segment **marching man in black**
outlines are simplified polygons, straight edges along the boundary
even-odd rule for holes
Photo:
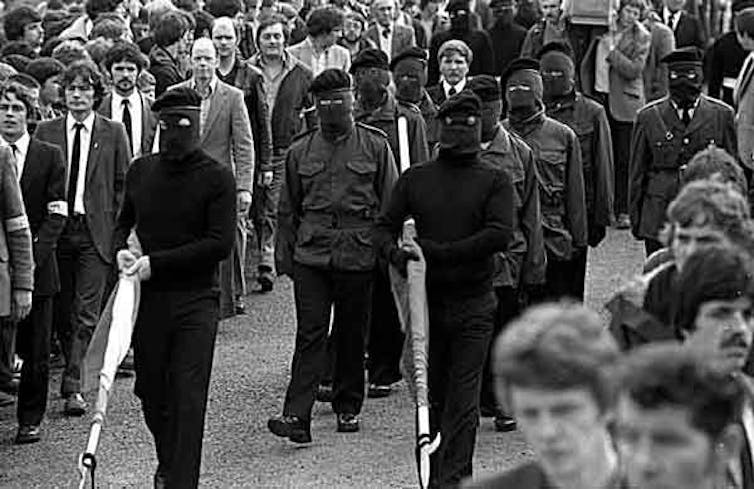
[[[127,174],[125,197],[116,228],[114,242],[119,270],[126,275],[137,274],[142,281],[140,307],[134,333],[134,348],[137,396],[141,399],[145,420],[155,439],[159,465],[155,477],[155,488],[195,488],[198,484],[206,404],[219,312],[218,264],[232,251],[235,237],[236,187],[233,174],[227,166],[214,160],[200,148],[199,131],[201,98],[192,88],[184,87],[167,90],[151,108],[160,114],[160,153],[139,158],[133,162]],[[136,234],[142,248],[141,256],[125,248],[127,238],[132,228],[136,228]]]

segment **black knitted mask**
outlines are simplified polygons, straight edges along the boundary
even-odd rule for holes
[[[160,153],[168,158],[179,158],[199,147],[200,143],[200,110],[196,109],[169,109],[160,112],[159,116],[160,126],[159,145]]]

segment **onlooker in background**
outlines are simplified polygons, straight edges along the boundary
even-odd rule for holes
[[[150,71],[154,76],[156,81],[156,96],[161,95],[168,87],[180,82],[185,78],[179,64],[182,57],[186,57],[190,49],[189,37],[191,33],[190,26],[182,13],[176,11],[163,14],[153,30],[155,45],[149,53]]]
[[[412,46],[416,45],[416,41],[414,31],[412,27],[398,24],[395,20],[396,13],[395,11],[396,5],[395,0],[374,0],[371,6],[371,16],[376,22],[366,30],[364,37],[370,40],[381,50],[387,55],[388,61],[408,48]]]
[[[569,29],[570,25],[563,14],[562,5],[562,0],[540,0],[542,15],[533,26],[529,28],[521,50],[521,56],[532,58],[536,57],[541,49],[546,45],[552,42],[563,42],[571,44]],[[574,46],[570,45],[572,51]],[[575,60],[577,64],[579,60]]]
[[[753,81],[754,73],[754,7],[744,9],[737,14],[735,22],[737,38],[743,49],[749,53],[735,85],[734,98],[736,109],[736,125],[738,149],[740,162],[751,172],[754,168],[754,85]]]
[[[338,40],[338,44],[348,49],[350,55],[352,60],[360,52],[365,49],[378,47],[373,41],[365,37],[366,23],[366,19],[360,14],[356,12],[347,12],[345,18],[343,36]]]
[[[614,208],[617,229],[628,229],[630,225],[628,214],[628,169],[631,150],[631,136],[637,112],[645,105],[643,73],[651,42],[651,36],[639,19],[644,6],[644,0],[620,0],[616,25],[607,34],[593,41],[581,66],[581,80],[584,94],[595,97],[605,105],[610,123],[614,156],[615,179],[614,184],[615,193]]]
[[[426,89],[428,93],[436,105],[440,105],[449,98],[461,92],[465,87],[469,71],[469,67],[473,59],[474,54],[465,42],[458,40],[448,40],[438,49],[437,58],[441,77],[439,83]]]
[[[85,14],[79,17],[67,28],[60,33],[58,37],[62,39],[76,39],[85,40],[89,39],[95,22],[100,14],[117,13],[124,21],[127,15],[124,5],[124,0],[86,0],[85,5]]]
[[[664,6],[662,16],[665,23],[673,30],[676,43],[676,48],[680,48],[688,46],[695,46],[701,49],[705,49],[705,41],[703,27],[702,23],[699,18],[688,13],[684,7],[686,0],[664,0]]]
[[[518,0],[518,12],[515,17],[515,22],[526,29],[530,29],[543,16],[539,6],[539,0]]]
[[[735,106],[734,92],[737,80],[749,51],[744,48],[738,38],[739,34],[735,28],[734,20],[734,28],[720,36],[708,50],[705,59],[705,75],[708,81],[708,95],[722,100],[731,106]],[[754,0],[734,0],[731,8],[734,15],[738,15],[743,9],[754,6]]]
[[[81,394],[81,365],[99,316],[102,297],[108,273],[113,260],[112,240],[116,217],[115,209],[119,209],[123,199],[125,173],[132,156],[123,125],[96,114],[93,110],[103,93],[101,74],[91,62],[82,61],[71,64],[62,75],[66,103],[68,111],[66,116],[40,123],[35,134],[36,138],[66,149],[68,165],[67,201],[69,218],[59,241],[57,250],[60,269],[61,287],[55,314],[55,320],[65,359],[65,366],[61,387],[65,415],[80,416],[85,413],[86,404]]]
[[[103,63],[108,50],[113,46],[113,41],[102,37],[86,41],[85,48],[91,59],[100,70],[104,72],[105,70]]]
[[[31,59],[25,56],[18,54],[11,54],[0,57],[0,62],[6,63],[14,68],[17,72],[22,73],[26,71],[28,65],[31,61]]]
[[[0,133],[2,145],[10,148],[15,161],[33,241],[34,271],[34,287],[31,314],[16,326],[16,340],[17,352],[23,360],[19,390],[17,415],[18,427],[15,443],[32,443],[40,440],[40,425],[47,406],[51,336],[53,316],[53,297],[60,289],[59,275],[55,249],[67,217],[66,190],[66,168],[60,148],[30,137],[29,127],[30,117],[36,108],[24,87],[12,83],[0,89]]]
[[[42,26],[42,19],[36,9],[28,5],[21,5],[16,7],[4,14],[3,23],[4,31],[8,41],[26,41],[34,50],[38,55],[44,41],[44,30]]]
[[[62,88],[60,84],[60,76],[65,69],[64,65],[53,58],[47,57],[41,57],[32,61],[27,67],[27,74],[35,78],[40,85],[39,107],[41,120],[50,120],[62,115],[63,108],[62,97]]]
[[[81,61],[92,61],[91,57],[81,42],[74,40],[65,40],[56,46],[50,55],[67,67],[74,62]]]
[[[21,55],[30,58],[35,58],[38,54],[32,46],[32,45],[25,41],[11,41],[4,44],[0,50],[0,56],[15,54]]]
[[[105,18],[96,22],[89,37],[92,41],[101,37],[114,42],[121,40],[126,40],[131,36],[127,36],[128,28],[125,22],[120,19]]]
[[[225,17],[235,18],[242,15],[245,7],[242,0],[209,0],[205,6],[205,10],[211,15],[216,18]]]
[[[341,35],[345,18],[344,14],[337,8],[327,6],[314,9],[309,15],[306,22],[308,35],[305,40],[288,48],[288,52],[306,65],[312,72],[315,77],[326,69],[334,68],[346,71],[350,68],[351,58],[347,49],[336,44]]]
[[[439,0],[421,0],[420,5],[420,12],[417,19],[419,24],[423,31],[427,46],[431,46],[432,38],[439,28],[439,19],[438,15],[441,7],[442,2]]]
[[[26,73],[19,73],[8,78],[8,82],[19,85],[25,89],[26,95],[30,103],[31,109],[26,113],[27,121],[27,127],[29,134],[33,134],[39,122],[42,120],[41,111],[39,107],[39,98],[41,87],[35,79]]]
[[[468,71],[471,76],[478,74],[494,74],[495,62],[493,47],[489,36],[486,31],[473,28],[469,15],[470,11],[469,0],[450,0],[447,9],[451,25],[450,30],[435,34],[430,47],[429,57],[428,83],[433,84],[438,82],[440,73],[439,64],[439,54],[440,48],[447,40],[461,40],[468,46],[473,54],[468,60],[469,64]]]
[[[527,30],[514,21],[517,9],[517,0],[491,0],[490,5],[495,17],[496,21],[492,28],[488,30],[488,33],[494,48],[495,62],[494,74],[500,75],[505,71],[510,62],[519,57],[521,52],[524,40],[527,34]]]
[[[278,218],[277,209],[283,178],[285,155],[293,139],[305,126],[305,114],[313,115],[313,101],[308,91],[312,81],[312,73],[304,64],[286,52],[285,45],[290,32],[286,19],[278,14],[261,18],[257,31],[257,44],[260,51],[249,61],[262,71],[267,106],[271,129],[272,153],[270,164],[257,169],[252,214],[260,255],[258,266],[258,280],[264,292],[272,291],[274,282],[274,250]]]
[[[651,34],[650,48],[643,74],[645,99],[648,103],[661,98],[668,94],[668,79],[667,75],[668,69],[667,65],[661,61],[666,56],[675,49],[675,38],[673,32],[667,25],[663,23],[662,19],[652,6],[645,1],[644,18],[643,24]]]

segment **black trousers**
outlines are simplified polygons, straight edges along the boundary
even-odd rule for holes
[[[110,267],[98,253],[84,218],[72,218],[67,224],[58,242],[57,254],[60,274],[61,288],[55,308],[55,324],[65,360],[65,367],[60,391],[63,396],[74,393],[80,392],[81,365],[99,317],[101,308],[101,303]]]
[[[431,457],[432,480],[429,486],[434,489],[456,489],[462,480],[472,475],[472,462],[479,419],[479,401],[483,368],[494,328],[496,301],[493,291],[467,298],[430,296],[429,309],[430,332],[429,339],[429,375],[430,421],[434,429],[440,431],[442,438],[439,448]]]
[[[17,354],[24,360],[21,372],[21,381],[18,394],[17,417],[19,425],[39,425],[45,413],[48,395],[49,373],[49,363],[53,309],[53,302],[52,297],[34,297],[30,315],[18,324],[16,344]]]
[[[392,292],[387,266],[378,266],[375,272],[372,311],[367,350],[368,354],[367,366],[369,382],[380,385],[388,385],[398,381],[402,378],[399,367],[405,335],[401,330],[401,326]]]
[[[613,149],[614,163],[614,187],[615,191],[614,208],[615,215],[628,213],[628,179],[631,148],[631,140],[633,128],[633,122],[616,121],[610,114],[609,119]]]
[[[317,268],[296,263],[293,272],[297,325],[297,332],[291,370],[291,379],[286,393],[284,414],[297,416],[305,420],[310,419],[316,390],[326,364],[326,345],[332,307],[334,316],[331,338],[335,352],[335,367],[333,373],[333,410],[337,413],[359,414],[364,400],[364,361],[365,339],[369,322],[372,296],[373,271],[357,272],[336,271]]]
[[[140,307],[133,340],[136,378],[135,393],[140,398],[146,423],[154,438],[160,470],[167,476],[167,488],[186,489],[198,487],[206,406],[219,313],[218,291],[209,290],[179,291],[153,291],[147,286],[142,287]]]
[[[495,340],[502,332],[507,324],[520,314],[520,310],[518,289],[511,287],[496,287],[495,292],[497,300],[497,307],[495,316],[493,334],[487,354],[484,366],[481,392],[480,399],[480,405],[490,409],[497,410],[501,404],[496,399],[494,380],[492,373],[492,355]]]
[[[556,301],[565,298],[582,301],[584,297],[584,282],[585,278],[588,248],[576,248],[570,260],[562,260],[554,258],[548,253],[548,261],[546,271],[546,282],[542,288],[530,298],[533,304],[549,301]]]

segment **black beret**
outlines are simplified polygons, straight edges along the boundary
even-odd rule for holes
[[[502,95],[500,85],[494,76],[482,74],[472,77],[467,83],[466,88],[474,93],[483,102],[498,101],[502,100]]]
[[[523,70],[531,70],[540,71],[540,64],[538,60],[532,58],[522,57],[516,59],[511,62],[501,76],[501,83],[504,87],[508,80],[513,73]]]
[[[731,9],[733,13],[737,13],[740,11],[750,7],[754,7],[754,0],[733,0],[731,5]]]
[[[437,115],[438,118],[454,118],[481,117],[481,102],[478,96],[469,90],[465,89],[456,95],[449,98],[440,106]]]
[[[661,59],[661,62],[669,64],[682,63],[689,63],[701,65],[702,63],[703,53],[699,48],[692,46],[687,46],[689,47],[680,48],[673,51]]]
[[[310,86],[311,93],[318,94],[336,90],[351,89],[351,79],[348,73],[340,69],[326,69],[316,77],[315,77]]]
[[[177,87],[166,91],[152,104],[152,111],[159,112],[164,110],[176,108],[189,109],[200,109],[201,103],[201,97],[194,89],[187,87]]]
[[[559,41],[554,41],[545,45],[537,54],[537,58],[541,60],[542,57],[546,54],[552,52],[564,54],[571,58],[573,61],[574,55],[572,48],[566,43]]]
[[[364,68],[375,68],[386,71],[389,70],[389,64],[387,54],[382,51],[382,50],[374,48],[366,48],[359,52],[354,59],[349,70],[351,74],[355,73],[357,69]]]
[[[426,64],[428,60],[428,56],[424,49],[422,49],[416,46],[411,46],[397,55],[391,60],[390,65],[390,69],[393,71],[399,62],[405,59],[416,59]]]
[[[740,32],[751,33],[754,29],[754,7],[749,6],[743,9],[736,13],[736,24],[737,28]]]
[[[452,12],[460,10],[469,10],[470,6],[470,0],[450,0],[446,8],[446,12]]]

